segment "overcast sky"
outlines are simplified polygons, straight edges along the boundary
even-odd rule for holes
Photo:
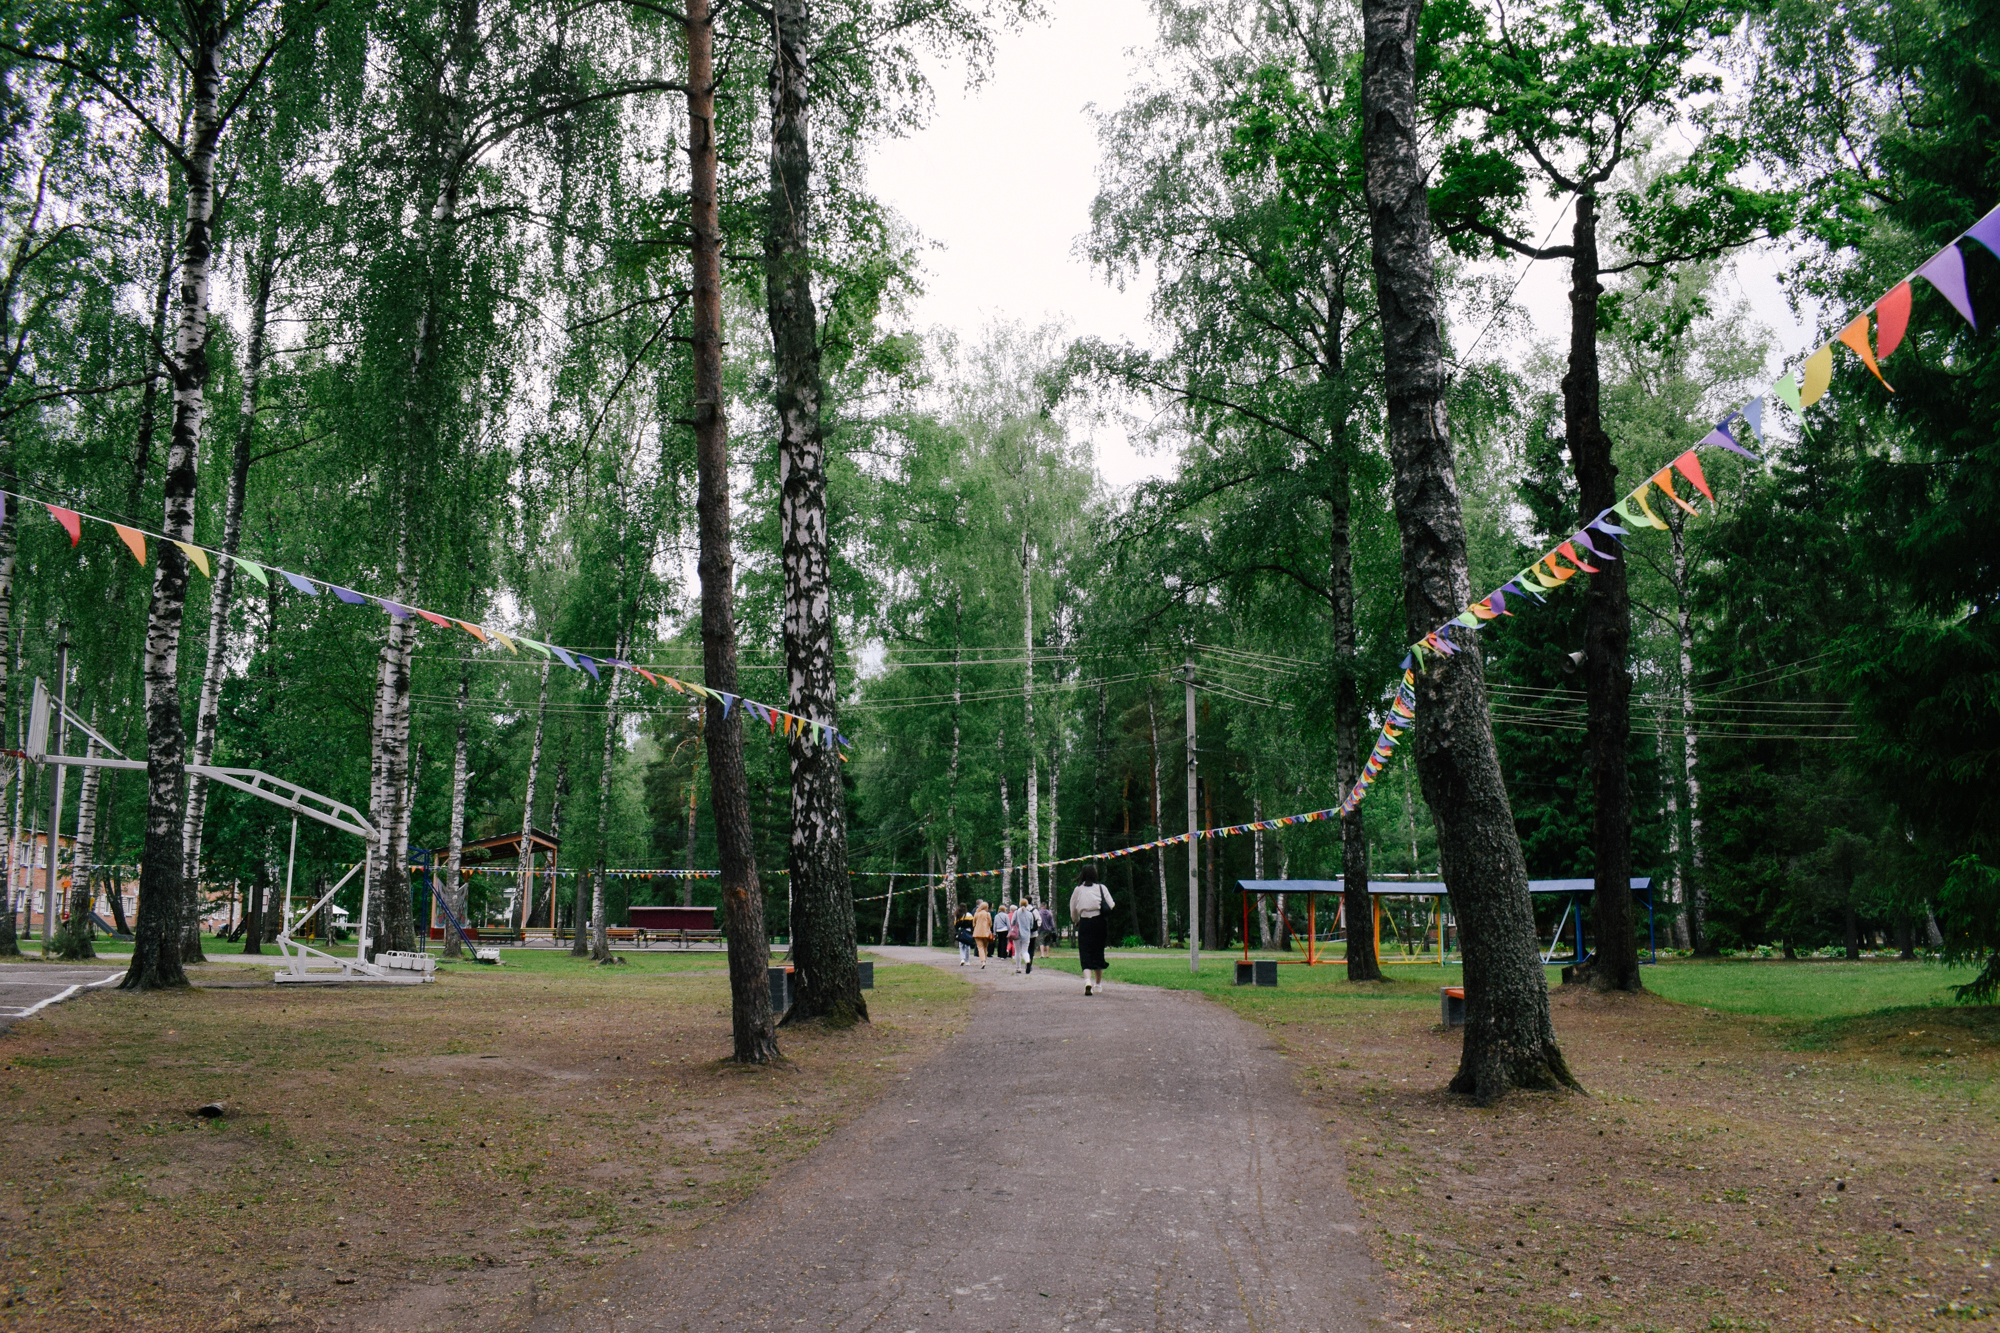
[[[928,244],[922,255],[926,289],[914,312],[920,327],[947,326],[969,337],[997,318],[1034,324],[1054,320],[1072,334],[1149,343],[1145,284],[1119,291],[1077,255],[1096,188],[1098,145],[1089,108],[1116,109],[1132,85],[1139,55],[1153,40],[1153,18],[1144,0],[1054,0],[1051,20],[1000,37],[991,79],[968,91],[958,71],[939,71],[935,112],[923,132],[881,145],[871,157],[870,182],[877,194],[912,223]],[[1527,323],[1493,333],[1477,352],[1516,359],[1532,341],[1561,342],[1567,320],[1566,265],[1516,261],[1500,267],[1502,287],[1515,282]],[[1761,255],[1739,265],[1728,286],[1749,299],[1756,321],[1770,328],[1782,352],[1797,353],[1809,334],[1792,319],[1775,279],[1775,260]],[[1097,435],[1098,466],[1106,481],[1119,488],[1168,469],[1170,459],[1138,455],[1115,427]],[[1541,208],[1538,232],[1556,218],[1552,201]],[[1469,326],[1457,334],[1462,347],[1478,332]]]

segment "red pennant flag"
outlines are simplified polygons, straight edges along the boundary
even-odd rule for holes
[[[417,614],[433,625],[444,628],[449,628],[453,622],[448,619],[423,608],[416,608]]]
[[[1673,467],[1714,504],[1715,498],[1707,483],[1694,451],[1690,450],[1674,460]]]
[[[1885,359],[1897,349],[1905,334],[1911,307],[1912,295],[1909,283],[1903,282],[1883,296],[1876,305],[1877,321],[1878,359]]]
[[[45,506],[51,515],[71,537],[73,547],[80,542],[80,518],[79,513],[44,502]]]

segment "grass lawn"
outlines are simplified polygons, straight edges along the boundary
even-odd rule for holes
[[[1233,954],[1206,959],[1199,979],[1189,976],[1185,953],[1112,953],[1111,983],[1197,988],[1268,1030],[1347,1153],[1348,1177],[1407,1328],[1458,1332],[1580,1328],[1675,1333],[1715,1330],[1957,1330],[1999,1321],[2000,1008],[1946,1004],[1948,986],[1969,976],[1918,962],[1669,962],[1645,968],[1646,996],[1564,993],[1552,968],[1552,1006],[1561,1048],[1587,1095],[1517,1094],[1488,1109],[1445,1093],[1462,1037],[1440,1029],[1437,986],[1458,979],[1456,968],[1396,968],[1386,985],[1349,986],[1341,968],[1283,967],[1278,990],[1233,986]],[[1046,964],[1074,973],[1074,951],[1061,950]]]
[[[687,1233],[714,1210],[748,1196],[935,1051],[967,1016],[970,985],[934,968],[877,964],[871,1026],[850,1031],[786,1030],[779,1037],[789,1063],[760,1071],[729,1067],[726,962],[721,956],[633,955],[625,966],[598,967],[554,951],[516,951],[502,968],[449,964],[435,986],[274,988],[255,968],[218,964],[194,969],[194,990],[141,996],[95,991],[0,1033],[0,1327],[72,1330],[514,1326],[596,1266],[648,1244],[693,1244]],[[218,1098],[230,1111],[216,1121],[189,1112]]]

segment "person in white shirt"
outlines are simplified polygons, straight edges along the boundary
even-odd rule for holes
[[[1103,987],[1103,972],[1107,966],[1105,949],[1108,938],[1108,915],[1115,903],[1107,887],[1097,882],[1095,867],[1086,865],[1070,898],[1070,914],[1076,925],[1076,942],[1087,997]]]
[[[1015,942],[1015,972],[1031,974],[1039,923],[1038,911],[1024,900],[1017,908],[1013,917],[1012,937]]]

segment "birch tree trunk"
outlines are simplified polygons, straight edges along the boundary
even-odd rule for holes
[[[1001,903],[1011,901],[1013,874],[1014,867],[1010,793],[1006,775],[1005,744],[1005,729],[1002,725],[998,730],[996,746],[999,797],[1002,816],[1001,836],[1002,842],[1002,862],[999,893]]]
[[[1041,878],[1038,864],[1039,838],[1039,785],[1037,743],[1033,705],[1034,657],[1032,578],[1033,566],[1033,549],[1024,526],[1021,547],[1023,602],[1024,667],[1023,687],[1024,723],[1027,757],[1026,796],[1027,836],[1024,895],[1038,909],[1041,902]],[[1031,494],[1027,503],[1032,506]]]
[[[252,274],[252,297],[236,435],[224,511],[223,551],[233,557],[241,546],[244,507],[256,425],[258,390],[267,354],[268,313],[276,265],[276,237],[267,222],[260,240]],[[197,707],[192,763],[206,766],[212,760],[219,719],[220,692],[228,658],[228,626],[237,572],[233,559],[222,559],[215,570],[210,595],[207,655]],[[191,776],[182,828],[183,874],[197,886],[209,780],[199,774]],[[185,963],[204,959],[198,918],[191,914],[183,929],[182,954]]]
[[[1054,864],[1058,858],[1060,755],[1052,742],[1049,771],[1049,823],[1045,857],[1043,862],[1048,868],[1046,882],[1047,900],[1052,910],[1057,896]],[[1042,904],[1038,901],[1035,905],[1039,908]]]
[[[1459,615],[1470,597],[1464,528],[1445,411],[1441,330],[1416,93],[1418,0],[1363,0],[1363,148],[1373,259],[1383,337],[1388,435],[1394,475],[1393,497],[1402,546],[1406,626],[1412,641]],[[1441,865],[1462,927],[1467,1017],[1460,1065],[1450,1087],[1489,1103],[1514,1087],[1576,1087],[1555,1039],[1523,861],[1497,758],[1478,648],[1467,634],[1458,652],[1427,667],[1417,679],[1417,765],[1438,829]],[[1350,921],[1349,939],[1366,926]]]
[[[541,665],[536,721],[527,773],[518,870],[518,895],[520,902],[519,926],[524,932],[529,925],[533,896],[533,817],[538,771],[542,754],[551,667],[551,661],[546,657]],[[552,912],[550,926],[553,933],[555,925]]]
[[[411,950],[415,942],[407,872],[410,656],[415,632],[407,616],[393,617],[378,656],[372,729],[371,796],[370,814],[379,835],[370,849],[368,872],[372,878],[368,932],[370,952]],[[395,588],[399,599],[408,597],[411,584],[411,518],[406,510],[397,519]]]
[[[1700,802],[1699,747],[1692,682],[1693,627],[1687,551],[1683,522],[1673,521],[1671,525],[1673,571],[1677,595],[1678,700],[1681,726],[1682,785],[1687,812],[1687,872],[1683,884],[1690,949],[1698,956],[1712,956],[1716,951],[1708,933],[1703,832]],[[1684,518],[1676,509],[1676,520]]]
[[[167,539],[157,549],[142,668],[147,729],[148,790],[139,900],[132,961],[120,988],[139,991],[187,985],[180,941],[193,890],[184,874],[182,831],[186,792],[185,741],[178,685],[178,655],[190,563],[178,544],[192,539],[198,444],[205,414],[211,237],[217,143],[221,130],[219,56],[227,17],[221,0],[188,0],[181,13],[188,44],[189,135],[182,159],[186,226],[181,251],[178,317],[174,343],[172,427],[164,487],[162,533]]]
[[[742,733],[742,712],[734,707],[738,676],[727,420],[723,402],[721,264],[713,31],[709,0],[687,0],[690,209],[693,291],[692,339],[697,480],[698,563],[705,684],[711,690],[703,726],[729,963],[734,1062],[761,1065],[779,1058],[768,978],[769,952],[762,887],[757,870]]]
[[[957,880],[960,850],[956,811],[960,767],[961,725],[963,698],[962,661],[962,597],[955,588],[953,596],[954,628],[954,652],[951,718],[952,737],[948,771],[946,844],[944,882],[947,915],[954,942],[960,915]],[[16,827],[19,822],[17,801]]]
[[[68,919],[58,935],[58,955],[67,961],[95,957],[90,916],[94,900],[94,854],[101,768],[89,767],[84,770],[79,797],[75,838],[73,843],[69,900],[67,904]],[[94,758],[100,751],[94,738],[87,738],[86,755]],[[91,715],[92,729],[96,729],[99,709],[93,704]]]
[[[470,776],[468,753],[468,711],[470,691],[470,662],[461,664],[461,677],[455,715],[454,762],[445,872],[445,899],[456,920],[463,926],[466,920],[466,894],[461,871],[463,851],[467,790]],[[446,929],[443,953],[446,958],[463,957],[463,947],[457,932]],[[524,876],[523,892],[527,892],[527,882]]]
[[[1152,758],[1152,816],[1156,839],[1165,835],[1162,826],[1162,791],[1163,775],[1156,707],[1153,692],[1149,687],[1147,697],[1148,719]],[[1160,948],[1171,948],[1170,909],[1165,850],[1156,848],[1155,857],[1160,909]]]
[[[793,960],[799,990],[785,1023],[822,1019],[843,1026],[869,1017],[859,986],[853,901],[846,863],[844,799],[840,781],[827,519],[825,449],[821,420],[822,384],[816,312],[811,292],[810,155],[808,136],[808,17],[806,0],[774,0],[771,11],[775,45],[770,77],[771,146],[765,263],[768,317],[774,348],[774,405],[779,426],[780,519],[784,578],[784,637],[790,709],[812,724],[790,737],[792,801],[791,869]]]
[[[1360,687],[1351,532],[1352,492],[1351,468],[1344,450],[1333,455],[1329,502],[1329,584],[1335,664],[1335,766],[1338,790],[1344,798],[1359,779],[1369,741]],[[1372,930],[1354,930],[1352,922],[1372,920],[1367,834],[1359,806],[1341,818],[1343,901],[1350,928],[1346,933],[1346,970],[1349,981],[1384,981]]]
[[[1627,668],[1630,634],[1630,605],[1625,560],[1606,557],[1587,576],[1583,667],[1587,708],[1586,746],[1593,786],[1593,848],[1595,887],[1592,910],[1597,944],[1592,958],[1574,970],[1575,980],[1599,990],[1642,990],[1631,888],[1631,799],[1628,760],[1631,678]],[[1568,370],[1563,381],[1567,442],[1580,492],[1580,523],[1587,523],[1617,502],[1612,443],[1602,425],[1597,337],[1600,284],[1595,192],[1588,184],[1576,196],[1572,247],[1571,336]]]
[[[605,899],[606,875],[614,767],[619,721],[619,704],[624,672],[613,667],[610,676],[600,774],[596,861],[591,900],[591,956],[597,963],[609,963],[613,961],[608,942]],[[618,637],[616,655],[622,659],[628,651],[629,631],[621,631]]]

